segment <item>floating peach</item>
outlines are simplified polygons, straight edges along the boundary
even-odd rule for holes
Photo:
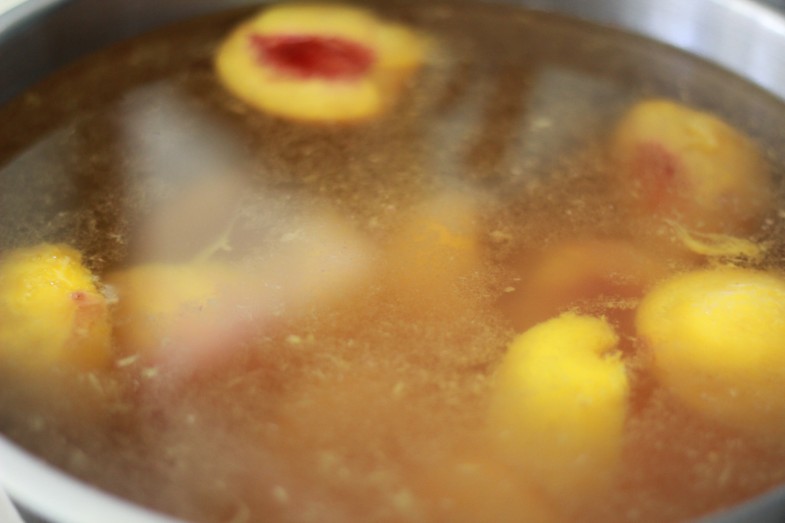
[[[664,387],[685,405],[720,423],[763,434],[781,425],[770,421],[785,418],[785,398],[782,393],[782,384],[785,380],[785,279],[777,275],[745,269],[728,267],[696,271],[676,276],[655,287],[641,303],[636,320],[639,334],[651,350],[655,374]]]
[[[291,119],[321,122],[339,122],[365,119],[376,115],[391,105],[402,85],[421,64],[424,57],[423,39],[403,26],[381,20],[370,11],[353,7],[333,5],[282,5],[266,9],[238,27],[221,46],[216,57],[216,67],[221,80],[229,91],[250,105],[269,113]]]
[[[106,297],[99,290],[96,277],[83,265],[81,253],[66,245],[41,244],[36,246],[17,249],[6,254],[0,262],[0,358],[10,358],[13,364],[32,368],[63,365],[84,369],[104,368],[111,356],[111,331]]]
[[[760,151],[747,137],[717,117],[668,100],[655,99],[641,102],[632,107],[618,123],[612,139],[611,147],[621,185],[641,215],[651,215],[674,220],[689,228],[706,232],[740,233],[757,226],[770,201],[771,183]]]
[[[496,374],[491,400],[490,421],[493,430],[511,462],[524,469],[552,495],[580,495],[608,487],[613,480],[620,456],[624,426],[628,408],[629,383],[624,364],[617,349],[618,338],[612,327],[603,319],[568,313],[539,324],[517,337],[510,346]]]

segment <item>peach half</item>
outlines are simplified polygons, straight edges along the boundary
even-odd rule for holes
[[[0,359],[16,367],[33,369],[61,365],[87,370],[105,367],[110,358],[111,332],[107,300],[97,287],[97,278],[83,265],[81,253],[66,245],[44,244],[14,250],[5,255],[0,262]]]
[[[622,448],[624,426],[628,408],[629,384],[625,366],[618,349],[619,337],[609,323],[601,318],[567,313],[534,326],[514,339],[495,374],[490,409],[490,424],[510,462],[528,471],[547,492],[557,498],[566,495],[591,495],[610,486],[614,480]]]
[[[195,264],[147,264],[109,274],[106,279],[118,295],[118,301],[113,312],[117,342],[125,354],[142,356],[144,360],[159,361],[163,359],[176,359],[177,363],[209,356],[219,335],[224,343],[228,342],[236,322],[232,315],[234,308],[239,308],[238,300],[230,291],[239,286],[239,279],[228,267],[207,263]]]
[[[674,276],[655,287],[643,300],[637,312],[636,323],[639,335],[651,351],[654,372],[664,388],[685,406],[715,422],[744,431],[781,438],[784,434],[780,424],[771,422],[785,418],[785,397],[782,393],[782,384],[785,379],[785,279],[776,274],[732,267],[696,271]]]
[[[716,116],[665,99],[653,99],[640,102],[629,109],[617,124],[611,143],[611,151],[619,181],[634,208],[642,215],[674,220],[687,228],[704,232],[743,233],[757,226],[770,201],[771,183],[760,151],[750,139]]]
[[[401,87],[423,61],[425,47],[423,39],[413,31],[399,24],[384,22],[368,10],[338,5],[289,4],[269,8],[242,24],[230,34],[218,51],[215,62],[220,80],[231,93],[257,109],[288,119],[316,122],[343,122],[367,119],[378,114],[391,105]]]

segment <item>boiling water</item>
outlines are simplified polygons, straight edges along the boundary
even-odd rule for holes
[[[507,466],[483,437],[491,376],[516,332],[497,305],[516,284],[516,254],[574,238],[646,238],[651,232],[633,228],[610,181],[604,147],[615,120],[634,100],[653,95],[676,99],[719,115],[757,140],[775,172],[781,169],[785,107],[736,77],[663,46],[565,18],[504,7],[429,3],[378,6],[380,13],[418,28],[435,43],[426,64],[393,111],[364,124],[307,126],[265,116],[235,100],[219,85],[211,63],[217,45],[248,10],[186,22],[103,51],[55,75],[0,110],[0,241],[5,250],[47,241],[69,243],[85,254],[85,263],[100,276],[145,262],[187,263],[204,257],[252,268],[260,260],[276,259],[277,240],[300,231],[302,224],[336,219],[358,231],[370,248],[362,256],[373,275],[347,297],[293,316],[254,325],[241,342],[221,341],[230,355],[223,364],[186,374],[145,365],[122,353],[109,373],[77,375],[59,369],[38,382],[20,379],[4,368],[0,404],[0,432],[72,474],[135,501],[193,521],[457,521],[449,505],[459,499],[490,520],[557,519],[591,521],[668,521],[693,516],[738,502],[785,480],[785,447],[760,444],[691,416],[672,404],[649,377],[635,341],[625,341],[625,353],[633,378],[632,412],[625,431],[624,463],[614,489],[599,496],[548,499],[524,471]],[[456,194],[472,203],[482,256],[477,269],[437,296],[405,285],[383,251],[422,203]],[[753,237],[775,242],[761,266],[780,266],[782,217],[774,210]],[[456,467],[485,471],[461,487]],[[600,301],[584,304],[583,311],[604,313],[616,306]],[[675,271],[686,266],[678,257],[663,261]]]

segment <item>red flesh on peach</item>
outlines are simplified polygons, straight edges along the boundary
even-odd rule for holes
[[[677,176],[679,169],[677,157],[661,144],[656,142],[644,142],[637,146],[633,160],[632,168],[638,179],[641,187],[643,199],[649,210],[654,210],[667,202],[669,195],[679,191],[684,181]]]
[[[368,73],[373,65],[376,58],[372,50],[367,47],[344,38],[312,35],[286,35],[266,36],[254,34],[249,37],[250,43],[261,64],[270,66],[287,75],[303,79],[351,80],[359,78]]]

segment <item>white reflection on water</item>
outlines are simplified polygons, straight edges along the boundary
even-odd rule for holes
[[[170,87],[156,85],[127,97],[123,105],[123,138],[127,152],[129,192],[148,196],[151,202],[136,209],[132,201],[128,206],[134,225],[132,258],[136,264],[147,264],[147,270],[113,278],[130,340],[128,350],[149,354],[158,362],[169,362],[181,372],[210,365],[251,332],[341,298],[364,281],[370,269],[373,250],[369,241],[346,219],[327,206],[310,203],[302,194],[270,190],[252,176],[251,162],[235,145],[231,132]],[[154,333],[149,342],[137,342],[142,331]]]
[[[154,85],[129,95],[122,103],[122,133],[126,157],[127,179],[134,186],[129,188],[130,193],[141,195],[141,201],[129,201],[127,212],[138,225],[134,235],[134,258],[145,261],[170,260],[182,261],[196,256],[204,247],[213,243],[231,223],[240,201],[249,188],[241,175],[247,169],[240,151],[235,147],[230,134],[208,115],[186,104],[184,95],[165,85]]]
[[[552,173],[562,161],[579,151],[602,130],[608,117],[608,109],[632,98],[630,91],[606,78],[568,68],[548,66],[531,76],[508,74],[490,76],[479,71],[462,72],[468,82],[458,100],[439,108],[438,118],[428,124],[430,170],[462,179],[479,178],[507,187],[533,182]]]

